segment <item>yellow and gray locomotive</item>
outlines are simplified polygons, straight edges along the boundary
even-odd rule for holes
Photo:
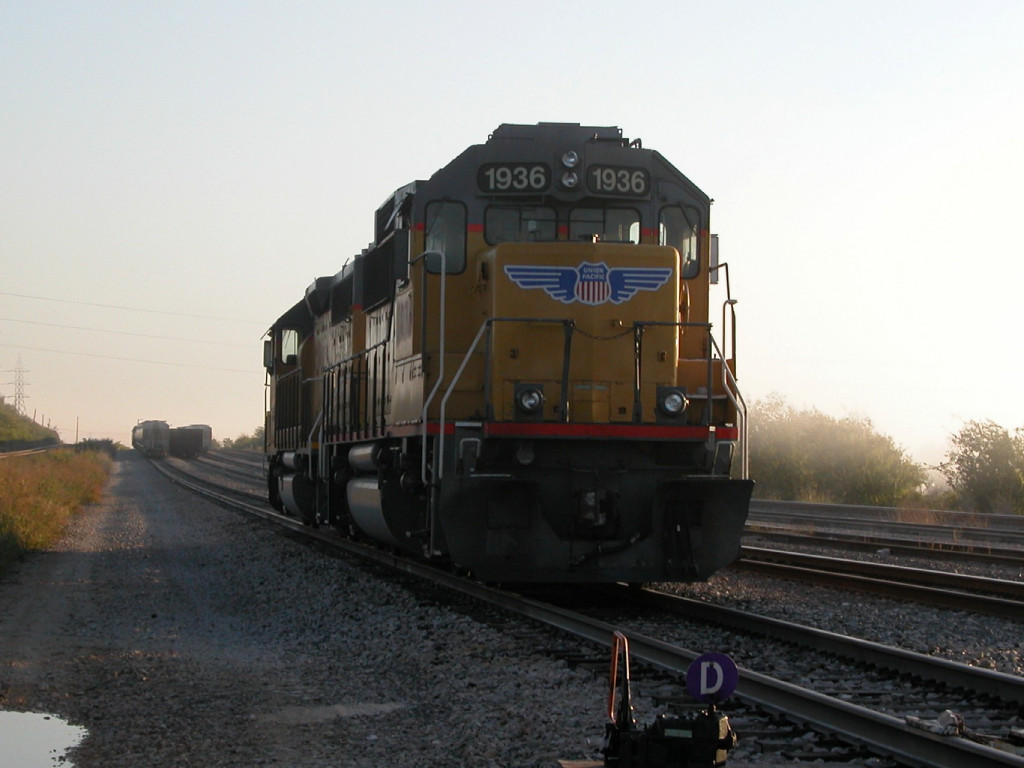
[[[735,326],[730,297],[721,316],[732,332],[720,341],[711,333],[709,286],[720,272],[709,232],[710,199],[659,154],[623,137],[620,128],[559,124],[503,125],[483,144],[470,147],[431,177],[397,189],[376,212],[375,241],[334,276],[317,278],[298,302],[272,325],[264,348],[269,390],[265,428],[269,500],[282,511],[470,572],[483,581],[593,582],[703,579],[736,558],[753,484],[744,477],[745,409],[735,381]]]

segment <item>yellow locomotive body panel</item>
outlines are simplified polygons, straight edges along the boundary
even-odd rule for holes
[[[637,366],[634,323],[654,317],[675,319],[678,310],[677,251],[668,247],[589,243],[558,243],[550,244],[504,244],[490,251],[485,258],[494,288],[489,292],[491,317],[511,319],[494,323],[492,389],[503,394],[494,405],[494,418],[500,421],[515,419],[513,394],[516,384],[536,382],[544,385],[545,408],[542,420],[591,423],[632,421],[634,417],[634,391]],[[666,325],[645,329],[640,383],[643,420],[654,421],[654,389],[659,385],[674,385],[678,355],[678,328]],[[627,289],[615,294],[614,279],[618,273],[639,268],[651,271],[654,277],[644,289]],[[563,370],[569,373],[563,393]]]

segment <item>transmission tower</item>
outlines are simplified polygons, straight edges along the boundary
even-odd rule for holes
[[[24,391],[25,387],[24,373],[27,372],[23,369],[20,355],[19,354],[15,371],[15,397],[14,408],[20,414],[25,415],[25,402],[26,396]]]

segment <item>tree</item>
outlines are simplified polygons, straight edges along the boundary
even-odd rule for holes
[[[990,420],[982,421],[970,421],[958,433],[951,436],[952,447],[939,469],[957,496],[958,503],[984,513],[1019,514],[1024,512],[1024,434],[1018,428],[1012,438],[1008,431]]]
[[[869,419],[848,417],[839,420],[814,410],[797,411],[777,395],[772,395],[768,400],[755,402],[751,409],[749,436],[750,446],[750,475],[757,483],[757,496],[764,498],[885,506],[896,506],[919,494],[926,478],[925,467],[914,462],[888,436],[877,433]]]
[[[251,435],[247,435],[243,434],[234,439],[226,438],[221,443],[222,447],[229,449],[242,450],[262,450],[264,446],[264,426],[258,426]]]

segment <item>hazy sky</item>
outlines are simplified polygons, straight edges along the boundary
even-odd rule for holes
[[[209,423],[219,438],[251,432],[264,419],[261,335],[316,276],[333,274],[372,238],[374,210],[394,188],[430,174],[504,122],[559,121],[618,126],[665,156],[716,201],[712,214],[739,311],[739,374],[747,402],[779,392],[794,406],[866,418],[919,461],[939,461],[965,420],[989,418],[1012,430],[1024,424],[1020,294],[1024,255],[1016,229],[1024,220],[1024,1],[757,1],[409,2],[61,2],[0,0],[0,391],[12,402],[18,356],[25,371],[26,409],[59,429],[63,438],[110,437],[125,442],[138,419]]]

